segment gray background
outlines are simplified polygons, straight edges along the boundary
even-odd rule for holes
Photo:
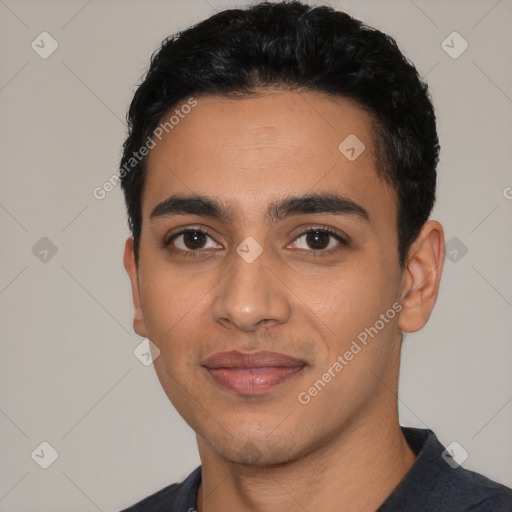
[[[2,263],[0,269],[0,309],[2,318],[0,423],[1,441],[0,511],[115,511],[174,481],[183,479],[199,462],[193,433],[175,412],[160,387],[152,366],[144,366],[132,353],[142,340],[132,332],[132,306],[128,279],[121,264],[123,244],[128,234],[121,191],[118,186],[100,202],[91,193],[117,171],[125,131],[125,112],[153,52],[167,35],[198,21],[220,9],[241,3],[214,0],[138,1],[28,1],[0,0],[1,74],[0,84],[2,185],[0,192],[0,220],[2,232]],[[456,440],[470,455],[463,465],[512,486],[512,389],[509,372],[512,365],[512,278],[510,268],[512,257],[512,185],[511,162],[512,77],[510,67],[512,1],[490,1],[355,1],[329,2],[392,35],[429,83],[437,110],[442,148],[437,205],[433,217],[443,222],[449,245],[439,300],[428,327],[406,338],[399,397],[401,424],[432,428],[446,445]],[[470,46],[455,59],[440,44],[455,30]],[[58,42],[58,49],[45,60],[31,47],[32,40],[48,51],[51,41],[38,36],[45,30]],[[45,440],[58,452],[58,458],[45,470],[38,465],[51,462],[51,450],[38,446]],[[446,41],[452,54],[462,50],[464,42],[457,36]]]

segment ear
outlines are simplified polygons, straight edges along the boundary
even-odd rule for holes
[[[124,266],[129,276],[131,283],[133,303],[134,303],[134,315],[133,326],[136,333],[140,336],[147,337],[144,319],[144,315],[141,304],[139,284],[138,265],[135,257],[133,236],[126,240],[124,255]]]
[[[445,256],[444,232],[440,223],[436,221],[427,221],[423,226],[418,236],[409,249],[405,266],[402,277],[401,292],[401,300],[402,308],[397,327],[404,332],[414,332],[420,330],[428,321],[437,299]]]

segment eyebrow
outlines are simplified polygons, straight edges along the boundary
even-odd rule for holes
[[[335,194],[321,193],[299,196],[291,196],[281,199],[270,204],[265,214],[265,218],[268,223],[274,224],[285,218],[295,215],[320,213],[351,216],[370,223],[370,216],[365,208],[346,197]],[[225,223],[233,222],[234,216],[232,208],[211,197],[203,196],[186,196],[172,195],[157,205],[150,214],[151,219],[187,214],[214,218]]]

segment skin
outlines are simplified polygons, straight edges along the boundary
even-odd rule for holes
[[[240,99],[207,96],[151,150],[142,202],[143,217],[139,261],[135,258],[132,238],[126,241],[124,264],[132,282],[135,332],[150,339],[161,351],[153,363],[163,388],[177,410],[196,433],[202,468],[202,482],[198,495],[198,512],[228,511],[337,510],[342,502],[344,511],[375,511],[414,464],[415,456],[402,435],[398,421],[397,392],[402,332],[415,332],[426,324],[436,301],[444,259],[444,231],[437,221],[427,221],[409,251],[404,269],[399,266],[396,192],[377,175],[373,152],[371,117],[351,101],[315,93],[266,89],[257,96]],[[296,377],[256,397],[233,393],[214,383],[201,364],[205,357],[224,350],[275,351],[305,360],[306,366]],[[313,213],[294,215],[272,223],[264,215],[269,204],[290,195],[332,192],[348,197],[369,212],[369,222],[348,214]],[[349,347],[358,334],[374,324],[395,302],[403,308],[306,406],[297,401],[298,393],[308,390]],[[231,207],[232,223],[190,214],[149,218],[154,207],[173,194],[209,196]],[[194,250],[181,236],[165,246],[166,239],[183,229],[199,227],[207,232],[201,254],[195,258],[183,255]],[[347,247],[326,235],[324,252],[309,244],[305,230],[325,226],[350,239]],[[367,147],[355,161],[349,161],[337,147],[350,134],[355,134]],[[250,264],[235,251],[248,235],[257,241],[263,252]]]

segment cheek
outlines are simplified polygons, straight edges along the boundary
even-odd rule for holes
[[[155,267],[145,272],[144,279],[141,285],[142,306],[148,337],[163,351],[184,351],[188,345],[182,340],[190,340],[190,332],[200,333],[201,319],[204,324],[204,310],[208,295],[208,291],[211,287],[207,280],[173,271],[168,268],[159,268]]]
[[[302,405],[307,401],[307,410],[311,417],[329,417],[326,421],[334,425],[344,422],[367,404],[375,400],[382,390],[382,381],[387,381],[387,376],[393,373],[393,362],[398,360],[396,351],[399,347],[399,332],[397,326],[398,313],[392,295],[381,280],[377,286],[378,279],[355,279],[337,282],[339,292],[330,295],[321,312],[317,308],[316,315],[320,320],[317,325],[328,325],[328,329],[325,337],[328,355],[315,370],[311,379],[301,391]],[[326,409],[331,412],[326,416]]]
[[[362,258],[356,263],[341,268],[335,279],[330,280],[328,286],[320,287],[316,296],[310,299],[311,308],[319,320],[318,326],[325,325],[325,337],[328,354],[326,363],[322,362],[319,375],[329,371],[336,374],[329,391],[324,394],[324,398],[342,396],[349,402],[356,397],[370,396],[379,384],[374,374],[382,375],[386,372],[399,338],[399,332],[397,324],[400,305],[396,302],[398,275],[384,258],[373,257],[366,260]],[[338,360],[339,364],[332,368]],[[329,380],[329,374],[324,379]]]
[[[304,297],[307,304],[315,314],[325,324],[328,334],[345,339],[354,335],[361,329],[375,322],[392,304],[396,285],[389,276],[389,270],[387,271],[374,261],[367,264],[363,261],[340,266],[336,273],[332,273],[326,281],[315,286],[308,286],[308,292]]]

